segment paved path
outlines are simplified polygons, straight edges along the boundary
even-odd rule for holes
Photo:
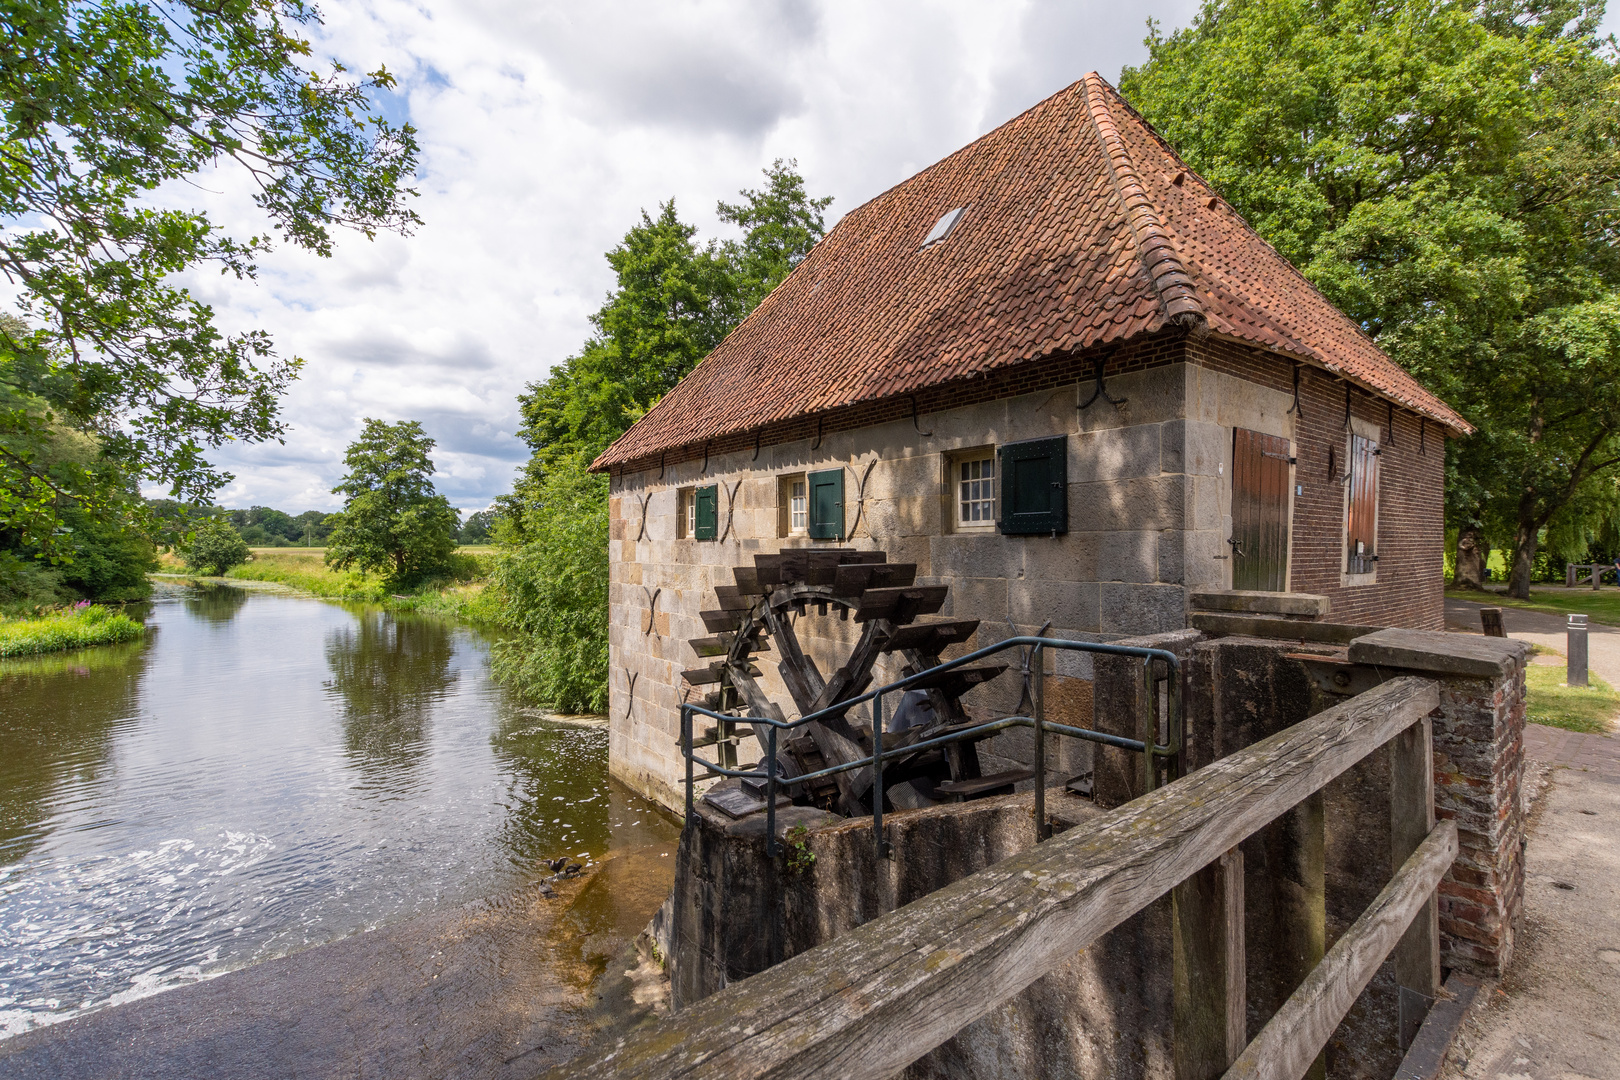
[[[1554,650],[1561,655],[1565,654],[1567,639],[1565,617],[1503,606],[1504,627],[1510,637],[1531,642]],[[1589,667],[1612,686],[1620,687],[1620,628],[1589,622]],[[1481,633],[1479,608],[1496,605],[1454,599],[1448,596],[1445,600],[1445,617],[1447,630]]]
[[[1533,812],[1526,855],[1526,895],[1524,919],[1510,968],[1499,984],[1487,984],[1464,1023],[1441,1075],[1444,1080],[1620,1080],[1620,739],[1586,735],[1580,751],[1569,751],[1568,733],[1531,725],[1525,743],[1533,757],[1549,749],[1555,754],[1573,754],[1580,762],[1551,770],[1550,784]]]

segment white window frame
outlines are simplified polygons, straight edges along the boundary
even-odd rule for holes
[[[808,473],[795,473],[778,476],[778,533],[782,538],[808,536],[809,526]],[[796,515],[794,504],[795,498],[801,501]],[[795,496],[794,491],[796,485],[801,492]],[[795,523],[796,516],[800,519]]]
[[[964,532],[995,531],[999,505],[999,464],[996,447],[986,446],[953,453],[949,458],[947,493],[950,502],[949,515],[953,531]],[[963,471],[978,463],[987,463],[990,467],[990,476],[964,478]],[[985,516],[977,518],[964,514],[964,503],[982,512]],[[987,483],[989,488],[987,498],[982,488]],[[977,490],[969,490],[968,485],[977,485]],[[978,497],[964,499],[965,494]]]
[[[695,487],[677,488],[676,539],[692,539],[695,535]]]

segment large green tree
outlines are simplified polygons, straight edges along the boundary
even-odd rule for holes
[[[1491,0],[1473,5],[1427,0],[1209,0],[1190,27],[1167,36],[1150,27],[1148,62],[1122,74],[1122,90],[1171,143],[1271,242],[1396,359],[1453,404],[1480,431],[1448,448],[1448,517],[1471,544],[1489,530],[1511,545],[1511,592],[1524,596],[1543,532],[1587,485],[1610,482],[1620,456],[1620,265],[1614,242],[1620,161],[1620,99],[1613,43],[1595,36],[1603,5],[1549,0]]]
[[[437,493],[432,482],[434,467],[430,454],[435,444],[416,421],[389,422],[367,418],[360,437],[347,448],[344,461],[349,471],[333,492],[347,496],[345,505],[329,538],[324,561],[339,569],[359,568],[364,572],[380,572],[396,583],[410,584],[444,569],[455,548],[459,516],[445,497]]]
[[[384,69],[356,78],[335,63],[319,63],[304,33],[319,17],[304,0],[0,0],[0,222],[0,269],[19,297],[20,323],[0,323],[0,524],[48,554],[61,554],[62,515],[73,506],[93,513],[135,478],[162,483],[180,500],[205,500],[228,478],[207,463],[204,452],[227,441],[256,442],[282,434],[277,400],[301,362],[278,357],[263,331],[227,333],[216,326],[213,312],[178,282],[178,274],[207,265],[249,279],[273,235],[321,255],[330,254],[335,228],[408,231],[416,217],[403,206],[418,152],[412,129],[387,123],[372,100],[394,82]],[[227,237],[204,213],[183,206],[186,181],[227,166],[248,177],[268,226],[263,236]],[[91,461],[64,461],[48,452],[60,424],[96,436],[99,454]]]
[[[794,162],[778,160],[765,172],[765,187],[742,191],[740,203],[718,205],[720,219],[743,228],[742,238],[698,245],[693,227],[679,221],[672,201],[663,205],[657,218],[646,215],[606,257],[617,276],[617,287],[592,319],[596,332],[582,350],[520,396],[524,437],[533,451],[511,494],[498,500],[495,534],[506,546],[485,593],[499,620],[520,633],[496,648],[493,669],[497,677],[530,698],[564,709],[603,709],[607,693],[607,479],[587,472],[589,462],[693,368],[803,259],[825,231],[824,213],[831,199],[809,197]]]

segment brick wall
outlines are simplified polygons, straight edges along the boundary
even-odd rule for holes
[[[1342,574],[1345,536],[1343,475],[1346,452],[1346,382],[1317,368],[1299,366],[1299,412],[1295,419],[1295,483],[1301,487],[1294,501],[1290,556],[1290,589],[1330,597],[1331,622],[1443,630],[1443,561],[1444,429],[1405,410],[1355,388],[1350,391],[1350,415],[1378,427],[1381,446],[1376,583],[1345,585]],[[1295,366],[1281,357],[1211,338],[1189,344],[1189,360],[1291,394]],[[1333,472],[1329,472],[1329,448],[1334,450]]]

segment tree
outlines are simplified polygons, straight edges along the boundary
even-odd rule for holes
[[[329,538],[325,562],[342,570],[357,566],[364,572],[384,572],[391,581],[407,585],[442,569],[455,549],[459,517],[446,498],[436,493],[431,478],[434,467],[429,455],[435,444],[417,421],[388,422],[367,418],[361,436],[346,450],[345,459],[349,472],[333,491],[346,496],[345,506]]]
[[[792,162],[777,161],[766,171],[766,188],[744,192],[741,204],[719,204],[720,217],[747,230],[742,240],[697,245],[694,228],[677,220],[673,202],[664,204],[657,220],[646,215],[606,257],[618,276],[617,288],[592,319],[598,333],[542,383],[532,383],[520,398],[523,436],[534,452],[510,494],[498,499],[490,525],[507,549],[497,560],[488,591],[498,621],[520,633],[494,649],[491,666],[497,678],[526,696],[560,709],[605,709],[608,671],[607,482],[588,473],[589,462],[697,364],[798,264],[824,233],[823,212],[832,200],[809,198]]]
[[[328,256],[334,228],[409,231],[417,218],[403,206],[418,152],[413,130],[386,122],[371,100],[394,82],[383,68],[356,80],[336,64],[321,68],[301,32],[320,18],[303,0],[206,3],[201,0],[45,0],[7,7],[0,47],[0,146],[0,217],[9,228],[0,239],[0,270],[17,293],[23,320],[0,323],[0,524],[41,550],[60,554],[62,513],[74,505],[94,513],[136,477],[165,484],[177,500],[203,501],[229,478],[204,460],[205,450],[229,440],[255,443],[283,433],[277,400],[302,361],[280,359],[263,331],[222,334],[210,309],[173,282],[178,274],[210,263],[239,278],[251,278],[270,237],[230,238],[202,213],[172,205],[178,182],[225,163],[240,166],[256,185],[255,201],[285,241]],[[55,424],[96,436],[99,453],[89,462],[52,460],[49,449]]]
[[[222,518],[213,518],[198,527],[183,552],[187,566],[195,572],[211,576],[222,576],[233,567],[247,561],[251,555],[248,544],[228,521]]]
[[[1461,539],[1458,567],[1478,567],[1486,534],[1493,531],[1513,546],[1510,592],[1526,597],[1539,543],[1563,507],[1620,465],[1620,258],[1611,233],[1620,167],[1620,102],[1612,44],[1594,37],[1602,7],[1559,0],[1496,0],[1468,7],[1434,0],[1210,0],[1191,26],[1167,37],[1150,25],[1148,63],[1121,75],[1124,93],[1256,228],[1397,360],[1458,409],[1479,432],[1448,447],[1448,518]]]
[[[487,544],[491,538],[498,514],[493,510],[487,509],[470,514],[460,530],[459,541],[464,544]]]

